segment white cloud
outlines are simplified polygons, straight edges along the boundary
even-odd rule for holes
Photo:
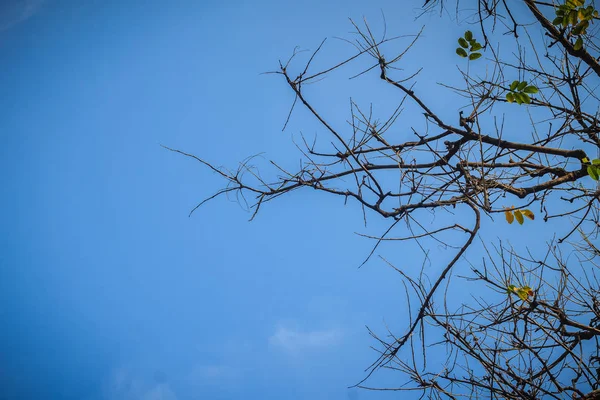
[[[269,338],[269,345],[293,353],[311,349],[336,346],[341,340],[341,331],[334,329],[302,332],[296,329],[280,325],[276,329],[275,333]]]

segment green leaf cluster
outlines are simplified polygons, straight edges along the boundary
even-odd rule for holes
[[[530,94],[535,94],[539,92],[538,88],[533,85],[528,85],[527,81],[520,81],[516,80],[511,83],[509,90],[509,93],[506,94],[506,100],[510,103],[516,102],[518,105],[525,104],[531,104]]]
[[[555,9],[556,17],[553,21],[554,25],[560,26],[564,29],[571,28],[568,35],[578,36],[574,44],[574,50],[580,50],[583,46],[583,38],[580,36],[586,34],[588,28],[593,19],[599,15],[597,10],[591,5],[584,8],[585,0],[567,0],[564,4],[558,5]]]
[[[587,165],[587,170],[588,174],[592,179],[596,181],[600,180],[600,159],[595,159],[590,161],[588,158],[584,158],[581,162],[585,165]]]
[[[526,301],[529,297],[534,295],[534,293],[532,289],[528,286],[518,287],[512,284],[507,287],[507,292],[508,294],[515,293],[521,300]]]
[[[460,56],[464,58],[468,58],[470,60],[475,60],[481,57],[483,55],[479,52],[483,47],[473,36],[472,31],[466,31],[463,37],[459,38],[458,41],[459,46],[461,46],[456,49],[456,53]]]

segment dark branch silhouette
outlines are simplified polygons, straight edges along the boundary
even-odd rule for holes
[[[327,48],[324,40],[303,64],[297,52],[274,73],[280,76],[296,98],[285,123],[285,127],[297,107],[304,107],[320,125],[329,144],[323,150],[302,137],[300,169],[289,172],[272,160],[276,172],[270,181],[246,160],[234,171],[219,168],[199,157],[177,150],[169,149],[196,160],[224,178],[228,185],[197,205],[224,194],[235,193],[252,199],[253,219],[263,204],[298,189],[309,188],[359,203],[364,217],[375,214],[390,221],[389,229],[379,235],[362,235],[376,242],[365,263],[383,242],[416,243],[427,261],[429,247],[443,243],[451,254],[433,272],[402,269],[385,260],[403,279],[410,319],[402,333],[383,336],[369,330],[376,342],[378,355],[358,387],[375,390],[417,391],[429,398],[480,398],[525,399],[557,398],[600,399],[600,287],[598,279],[600,250],[598,244],[600,190],[597,184],[600,171],[600,44],[598,40],[598,17],[593,3],[571,0],[560,3],[530,0],[472,0],[459,3],[457,9],[478,10],[467,20],[473,28],[458,40],[457,56],[461,85],[439,84],[440,95],[458,96],[446,105],[456,111],[450,119],[425,97],[418,80],[421,70],[406,74],[398,65],[412,52],[419,52],[420,32],[403,47],[397,45],[403,37],[376,37],[369,25],[351,22],[356,30],[354,55],[322,70],[313,70],[314,62]],[[382,121],[351,99],[349,123],[340,129],[313,101],[309,85],[354,64],[365,66],[353,79],[372,74],[380,78],[381,86],[396,90],[398,107]],[[557,237],[548,243],[532,242],[528,250],[480,233],[484,226],[514,222],[529,230],[529,224],[545,224]],[[403,380],[396,388],[373,388],[368,385],[369,378],[378,370],[396,371]],[[462,285],[471,297],[457,306],[446,297],[451,285]],[[442,0],[427,0],[423,6],[426,13],[447,7]],[[504,119],[517,119],[521,132],[505,131]],[[422,223],[424,216],[433,214],[453,217],[434,218],[432,223]],[[498,45],[509,38],[513,42],[508,50]],[[457,271],[465,275],[450,282],[448,277]],[[457,48],[456,39],[439,44]]]

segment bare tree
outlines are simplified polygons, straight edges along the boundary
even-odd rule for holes
[[[597,184],[600,173],[600,53],[596,5],[577,0],[561,3],[531,0],[465,0],[450,7],[441,0],[426,0],[423,12],[454,11],[471,26],[462,36],[446,43],[456,51],[460,85],[439,84],[440,95],[451,96],[452,114],[438,111],[419,89],[420,70],[407,72],[398,68],[403,59],[418,50],[419,32],[400,48],[400,37],[377,36],[368,24],[353,23],[357,35],[346,42],[356,49],[351,57],[320,71],[312,67],[325,47],[324,42],[303,61],[297,52],[274,72],[282,77],[295,97],[288,120],[297,107],[304,107],[318,121],[327,140],[323,147],[304,139],[299,146],[303,163],[297,171],[289,171],[273,162],[277,170],[272,179],[266,179],[246,160],[233,172],[191,154],[171,149],[196,160],[224,178],[228,185],[197,205],[229,192],[254,199],[252,219],[265,202],[306,187],[360,203],[365,221],[368,215],[378,215],[390,221],[387,231],[367,237],[376,240],[369,258],[383,242],[417,244],[427,261],[430,246],[441,243],[453,252],[433,276],[430,270],[408,270],[389,263],[403,279],[410,319],[403,332],[381,335],[371,331],[379,355],[358,387],[376,390],[417,391],[430,398],[490,398],[523,399],[554,398],[600,399],[600,287],[598,279],[600,250],[598,245],[600,189]],[[351,65],[359,65],[361,70],[351,78],[377,73],[382,85],[397,91],[397,107],[386,118],[377,119],[372,111],[351,100],[349,121],[340,128],[321,112],[310,97],[310,85]],[[509,224],[544,224],[557,235],[549,243],[533,243],[529,250],[479,234],[485,225]],[[396,388],[372,388],[367,382],[374,372],[383,369],[396,371],[403,380]],[[452,285],[464,285],[473,296],[457,304],[446,297]],[[505,120],[520,127],[519,133],[505,130]],[[437,215],[432,223],[422,223],[424,216]],[[464,274],[460,279],[448,280],[457,270]],[[402,110],[410,110],[411,118],[405,118]]]

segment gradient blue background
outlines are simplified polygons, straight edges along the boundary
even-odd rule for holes
[[[466,28],[435,15],[414,21],[422,3],[407,5],[400,1],[171,1],[130,1],[4,0],[0,8],[0,113],[2,188],[0,220],[0,399],[376,399],[391,395],[346,388],[359,380],[375,356],[364,324],[385,333],[385,324],[398,329],[407,321],[404,294],[397,275],[378,260],[356,269],[373,244],[352,232],[380,233],[385,224],[375,218],[365,230],[358,206],[311,191],[300,191],[265,206],[255,221],[234,199],[213,201],[188,218],[188,212],[202,199],[223,185],[216,175],[196,163],[161,148],[162,144],[197,154],[217,164],[235,168],[244,157],[265,152],[257,164],[267,168],[270,157],[291,168],[298,165],[299,156],[290,138],[319,133],[317,126],[302,109],[295,113],[286,132],[280,132],[293,98],[280,76],[260,74],[277,68],[279,59],[287,59],[296,45],[314,50],[325,36],[331,38],[316,67],[329,65],[352,53],[352,47],[334,39],[353,30],[347,19],[367,17],[380,32],[382,10],[391,35],[415,33],[426,23],[423,50],[407,71],[432,64],[434,79],[422,79],[419,87],[426,93],[447,75],[457,77],[454,41]],[[347,78],[360,70],[360,64],[310,89],[313,100],[340,125],[349,116],[348,98],[380,92],[369,100],[382,107],[394,108],[393,92],[382,90],[375,74],[353,81],[351,89]],[[428,100],[453,117],[457,107],[446,107],[444,98],[428,94]],[[420,255],[395,254],[396,259],[420,267]],[[393,377],[375,377],[373,384],[399,384]]]

